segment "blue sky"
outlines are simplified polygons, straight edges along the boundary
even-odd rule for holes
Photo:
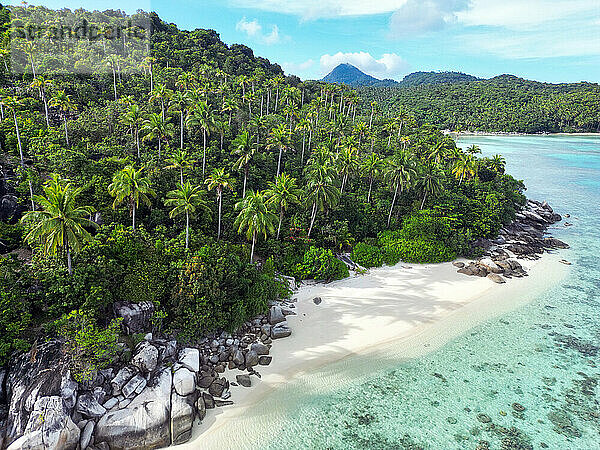
[[[85,0],[31,0],[32,4],[42,4],[51,8],[121,9],[130,12],[140,9],[156,11],[162,19],[186,29],[214,28],[226,43],[243,43],[253,48],[256,54],[281,64],[285,71],[307,79],[320,78],[339,63],[348,62],[379,78],[401,79],[405,74],[420,70],[455,70],[486,77],[509,73],[526,78],[552,82],[600,81],[600,0],[259,0],[163,0],[145,1]]]

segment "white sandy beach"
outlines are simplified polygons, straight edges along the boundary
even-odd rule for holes
[[[179,447],[217,449],[244,448],[244,438],[239,431],[255,429],[254,415],[260,415],[261,426],[266,424],[264,411],[268,410],[269,394],[282,388],[291,381],[306,377],[323,367],[342,360],[350,362],[360,356],[364,356],[362,366],[353,368],[358,372],[371,370],[368,358],[379,361],[386,359],[396,362],[435,350],[472,327],[494,316],[518,307],[564,277],[569,269],[558,262],[558,255],[544,255],[542,260],[521,262],[529,271],[529,277],[508,280],[505,285],[497,285],[487,278],[471,277],[456,273],[456,268],[451,263],[420,265],[401,265],[372,269],[369,274],[353,277],[326,285],[304,286],[295,294],[297,316],[288,316],[288,321],[293,333],[290,337],[275,341],[271,351],[274,361],[268,366],[257,368],[263,378],[252,377],[252,388],[231,387],[233,406],[209,410],[203,422],[195,427],[192,441]],[[243,372],[235,370],[225,374],[230,381],[235,381],[235,375]],[[322,298],[321,305],[315,305],[311,299],[318,296]]]

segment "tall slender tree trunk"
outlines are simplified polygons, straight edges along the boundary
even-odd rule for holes
[[[373,177],[372,174],[369,178],[370,182],[369,183],[368,200],[369,204],[371,200],[372,187],[373,181]]]
[[[66,114],[67,113],[63,114],[64,124],[64,128],[65,132],[66,144],[68,148],[69,146],[69,139],[68,134],[67,121]]]
[[[72,258],[70,248],[67,243],[67,262],[68,272],[71,277],[72,274]]]
[[[303,166],[304,162],[305,145],[306,137],[306,133],[304,130],[303,135],[302,144],[301,161],[301,166]]]
[[[33,197],[33,192],[32,183],[30,179],[28,181],[30,195],[30,199],[31,203],[32,211],[35,211],[35,205]]]
[[[138,161],[141,157],[140,150],[139,131],[137,127],[136,126],[135,132],[135,136],[137,151]]]
[[[426,191],[425,189],[423,198],[420,209],[422,210],[424,206],[427,195],[427,189]]]
[[[280,148],[279,156],[278,161],[277,174],[277,178],[278,177],[280,173],[281,164],[282,156],[282,152],[283,150],[281,146]]]
[[[159,137],[158,142],[159,158],[159,160],[163,158],[160,157],[162,156],[161,153],[162,150],[161,145],[161,140]]]
[[[132,227],[133,231],[135,231],[136,225],[136,204],[134,200],[132,203]]]
[[[24,158],[21,139],[20,134],[16,113],[13,109],[13,114],[15,126],[16,135],[18,143],[18,146],[20,155],[21,165],[23,169],[24,167]]]
[[[186,229],[185,248],[188,249],[189,249],[189,211],[186,211]]]
[[[184,111],[182,108],[181,112],[180,123],[180,147],[183,151],[184,145]]]
[[[313,208],[311,215],[311,221],[307,237],[310,238],[310,237],[314,223],[316,217],[317,207],[317,203],[315,202],[314,201]]]
[[[278,240],[280,235],[280,231],[283,217],[284,216],[284,212],[283,207],[280,207],[279,223],[278,226],[276,239]]]
[[[203,177],[205,174],[206,156],[206,131],[207,130],[203,129],[203,162],[202,171]]]
[[[398,192],[399,186],[399,184],[396,184],[396,188],[394,194],[393,200],[392,203],[388,216],[387,226],[389,227],[390,225],[392,212],[394,207]]]
[[[219,192],[218,195],[218,235],[217,239],[219,240],[220,239],[221,229],[221,221],[222,201],[222,192]]]
[[[248,163],[246,163],[245,166],[244,173],[243,192],[243,199],[245,196],[246,190],[246,186],[248,174],[249,168]]]
[[[48,128],[50,127],[49,118],[48,104],[43,88],[40,88],[40,92],[44,105],[45,111],[45,115],[47,127]]]
[[[250,259],[250,264],[254,263],[253,262],[253,258],[255,245],[256,237],[256,232],[254,232],[253,235],[252,239],[252,243]]]
[[[180,167],[180,180],[182,185],[184,184],[183,171],[183,167]]]

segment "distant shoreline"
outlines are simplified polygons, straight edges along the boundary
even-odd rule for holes
[[[447,130],[441,130],[445,135],[449,135],[461,137],[478,136],[483,136],[481,137],[490,136],[558,136],[600,136],[600,133],[596,132],[596,133],[591,132],[571,133],[562,132],[558,133],[534,133],[512,132],[494,132],[462,131],[458,132]]]

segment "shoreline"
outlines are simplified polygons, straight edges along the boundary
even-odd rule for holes
[[[578,136],[587,137],[593,137],[600,136],[600,132],[590,132],[570,133],[566,132],[550,133],[536,133],[514,132],[491,132],[487,131],[483,132],[473,131],[463,131],[457,132],[446,130],[442,130],[443,134],[455,136],[458,138],[463,137],[490,137],[499,136],[504,137],[543,136],[569,136],[574,137]]]
[[[433,352],[470,329],[494,317],[524,305],[562,279],[568,272],[568,266],[559,263],[558,253],[546,254],[539,260],[520,260],[530,275],[499,286],[488,278],[466,277],[457,272],[452,263],[432,264],[408,266],[404,264],[373,269],[366,275],[352,277],[326,285],[304,285],[296,292],[298,316],[287,316],[293,334],[271,348],[272,364],[259,369],[263,378],[252,377],[253,387],[231,386],[234,405],[209,411],[200,425],[195,424],[191,440],[177,448],[196,448],[202,445],[211,448],[230,448],[233,433],[240,428],[240,420],[250,427],[254,416],[261,415],[251,407],[262,408],[270,397],[283,389],[293,389],[293,383],[318,372],[323,368],[339,364],[351,365],[361,359],[385,361],[381,364],[395,364]],[[242,372],[235,370],[223,374],[231,381]],[[320,295],[324,301],[316,306],[311,299]]]

